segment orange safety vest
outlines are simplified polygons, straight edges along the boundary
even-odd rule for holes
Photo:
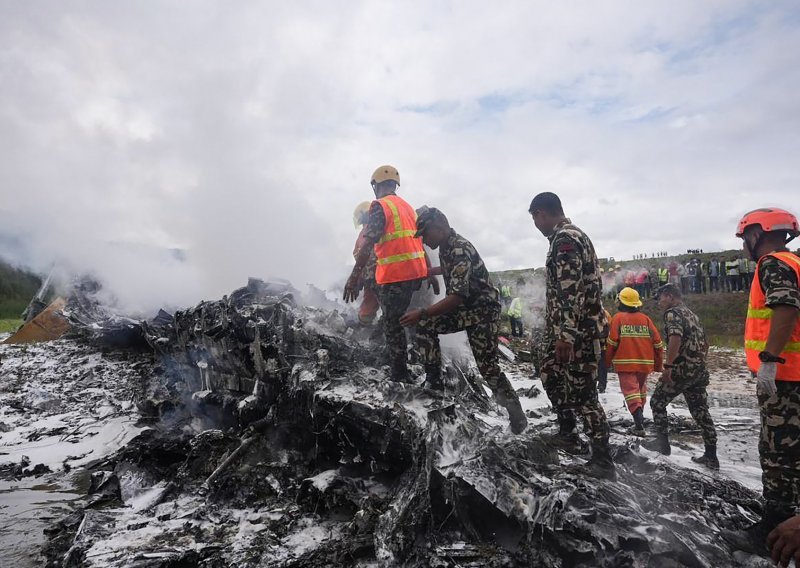
[[[377,261],[376,270],[376,281],[378,285],[421,279],[427,277],[428,273],[422,239],[414,236],[417,230],[416,223],[417,216],[415,211],[407,202],[395,195],[390,195],[377,200],[383,210],[385,218],[385,225],[383,234],[374,247]]]
[[[759,353],[765,350],[770,328],[773,309],[766,307],[766,297],[760,282],[759,273],[757,268],[751,288],[745,330],[745,350],[748,367],[753,373],[757,373],[761,363],[758,357]],[[786,360],[786,364],[778,364],[776,379],[786,381],[800,381],[800,318],[798,318],[791,335],[782,352],[778,355]],[[778,252],[765,256],[772,256],[793,268],[800,284],[800,257],[788,252]]]
[[[656,327],[648,316],[640,312],[618,312],[611,320],[606,350],[606,362],[609,367],[613,361],[615,369],[619,372],[634,372],[648,373],[662,369],[664,344]]]

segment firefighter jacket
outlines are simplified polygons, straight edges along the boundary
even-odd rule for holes
[[[759,353],[765,350],[770,328],[773,311],[770,306],[784,304],[797,307],[799,293],[797,289],[800,278],[800,257],[787,251],[770,254],[760,258],[751,288],[745,330],[745,349],[748,366],[752,373],[757,373],[760,366]],[[785,359],[786,363],[777,365],[777,380],[788,381],[800,381],[800,318],[797,318],[789,340],[780,354],[775,354]],[[791,271],[795,277],[792,282]],[[782,273],[790,276],[782,276]]]
[[[655,325],[648,316],[640,312],[621,312],[614,315],[611,321],[606,351],[606,363],[609,367],[613,363],[616,372],[639,372],[648,373],[662,370],[664,350],[664,343]]]
[[[412,207],[401,198],[395,195],[390,195],[377,200],[383,210],[385,221],[383,233],[374,248],[376,259],[376,282],[380,285],[421,279],[427,277],[427,267],[422,239],[414,236],[416,232],[416,213]]]

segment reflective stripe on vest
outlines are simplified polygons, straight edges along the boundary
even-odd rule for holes
[[[421,279],[427,277],[427,267],[421,239],[414,236],[416,232],[416,213],[412,207],[397,195],[389,195],[378,200],[384,213],[385,218],[384,233],[375,245],[376,263],[376,283],[385,284]]]
[[[420,258],[424,258],[425,254],[424,252],[413,252],[411,253],[403,253],[395,255],[390,256],[385,258],[381,258],[377,260],[377,265],[383,265],[401,262],[414,259]]]
[[[394,231],[386,233],[379,239],[378,244],[380,244],[401,238],[408,237],[414,237],[416,233],[416,228],[412,229],[403,229],[399,212],[396,205],[392,202],[388,200],[387,204],[392,213],[392,220]],[[416,211],[414,214],[414,218],[416,221]]]
[[[766,306],[766,297],[762,288],[758,271],[756,270],[750,292],[750,296],[745,329],[745,339],[744,343],[748,366],[753,373],[757,373],[760,366],[759,353],[765,350],[773,315],[773,310]],[[777,379],[787,381],[800,381],[800,318],[798,318],[788,342],[778,356],[786,359],[786,363],[777,365]],[[796,274],[797,280],[800,284],[800,258],[790,252],[779,252],[768,255],[776,258],[792,268]]]

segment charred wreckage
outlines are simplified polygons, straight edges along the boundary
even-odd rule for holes
[[[732,551],[719,536],[719,530],[743,528],[760,515],[759,495],[732,480],[647,459],[633,439],[612,445],[619,478],[614,482],[586,475],[586,457],[568,454],[547,443],[554,428],[546,413],[519,436],[509,432],[507,419],[472,372],[450,368],[445,393],[389,381],[379,347],[348,326],[337,311],[299,304],[289,283],[253,280],[220,301],[205,301],[193,308],[140,323],[107,315],[85,289],[66,304],[72,339],[100,350],[137,350],[152,359],[133,396],[145,429],[113,455],[89,465],[91,477],[88,503],[47,529],[46,555],[50,566],[629,566],[769,566],[768,560]],[[525,388],[520,395],[532,396],[541,390]]]

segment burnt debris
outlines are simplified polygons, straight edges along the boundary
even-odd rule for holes
[[[548,444],[551,427],[545,420],[534,423],[519,437],[508,432],[506,416],[462,372],[450,377],[446,396],[420,387],[389,382],[379,347],[359,339],[337,312],[298,304],[298,296],[288,283],[252,281],[227,297],[140,324],[141,336],[155,354],[157,366],[148,384],[142,385],[138,403],[151,426],[115,455],[93,467],[90,504],[50,529],[48,556],[51,565],[114,566],[651,566],[767,566],[766,559],[736,556],[718,535],[720,528],[743,528],[759,516],[758,495],[728,479],[647,460],[633,442],[613,448],[620,478],[615,482],[590,477],[585,468],[586,457],[567,455]],[[102,326],[93,325],[93,338],[102,335]]]

